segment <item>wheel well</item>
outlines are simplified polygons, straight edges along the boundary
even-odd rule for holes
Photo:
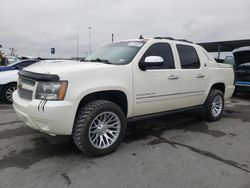
[[[17,82],[10,82],[10,83],[3,85],[0,95],[2,95],[3,92],[6,87],[12,84],[17,84]]]
[[[220,90],[224,95],[225,91],[225,84],[223,83],[217,83],[215,84],[211,87],[211,91],[213,89],[217,89]]]
[[[118,105],[123,111],[126,116],[127,116],[128,106],[126,94],[124,92],[117,90],[109,90],[107,91],[102,91],[89,94],[84,97],[80,102],[78,108],[79,110],[79,107],[85,105],[90,102],[94,100],[107,100],[112,102]]]

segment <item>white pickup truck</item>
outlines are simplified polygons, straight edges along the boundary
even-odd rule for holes
[[[234,91],[234,72],[232,66],[216,63],[203,48],[193,43],[167,38],[157,38],[122,41],[110,44],[98,50],[92,54],[83,62],[70,62],[64,61],[46,64],[33,65],[19,72],[18,90],[13,95],[13,105],[16,112],[28,126],[52,135],[71,135],[77,147],[86,154],[97,156],[103,155],[113,152],[121,142],[124,136],[127,122],[160,115],[181,110],[200,109],[201,115],[205,120],[215,121],[220,119],[224,105],[224,99],[230,98]]]

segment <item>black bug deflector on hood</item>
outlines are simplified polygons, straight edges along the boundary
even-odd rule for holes
[[[20,70],[18,74],[19,74],[19,76],[34,80],[39,81],[59,81],[60,79],[60,77],[58,75],[45,73],[36,73],[23,70]]]

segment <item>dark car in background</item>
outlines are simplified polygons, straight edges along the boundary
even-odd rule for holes
[[[39,61],[40,60],[34,59],[28,59],[24,60],[19,60],[10,64],[6,66],[0,66],[0,72],[14,70],[20,70],[26,67]]]
[[[244,47],[238,48],[233,51],[233,57],[231,56],[227,56],[225,59],[224,63],[230,64],[234,66],[235,74],[235,86],[236,86],[235,90],[235,94],[238,92],[249,92],[250,90],[250,46],[248,46]]]
[[[9,65],[0,67],[0,100],[1,100],[7,103],[12,103],[12,95],[15,90],[16,90],[17,86],[18,74],[19,70],[20,70],[39,61],[38,59],[27,59],[25,60],[17,61]]]

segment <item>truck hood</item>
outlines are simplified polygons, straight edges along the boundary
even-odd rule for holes
[[[32,65],[24,69],[26,71],[37,73],[45,74],[55,74],[60,75],[64,73],[77,72],[77,71],[86,70],[98,69],[106,67],[115,66],[117,65],[113,65],[95,62],[86,62],[72,61],[58,60],[56,61],[42,61],[38,63]]]

